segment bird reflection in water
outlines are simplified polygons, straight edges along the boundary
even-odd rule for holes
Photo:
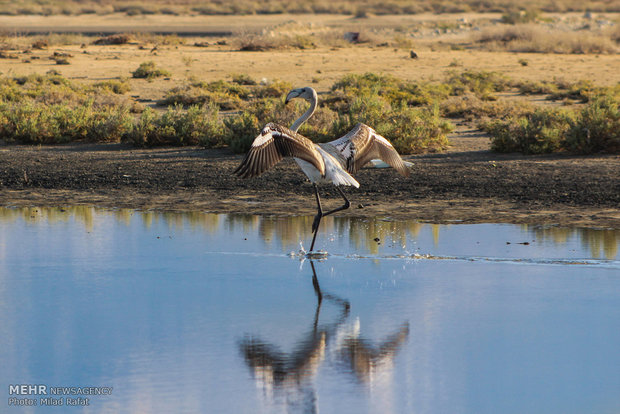
[[[246,336],[239,344],[240,350],[257,384],[261,388],[268,403],[284,402],[289,411],[308,413],[318,412],[318,397],[314,381],[321,365],[325,361],[333,361],[347,373],[351,373],[362,383],[372,385],[373,381],[384,373],[388,375],[393,372],[394,357],[408,338],[409,326],[407,322],[377,346],[373,346],[370,341],[360,336],[360,323],[358,318],[353,322],[347,322],[350,312],[350,305],[349,301],[322,290],[319,283],[314,262],[310,259],[313,286],[317,299],[317,303],[311,328],[301,338],[290,353],[281,351],[277,346],[262,340],[255,336]],[[328,323],[319,323],[321,308],[326,301],[333,303],[339,310],[334,320]]]

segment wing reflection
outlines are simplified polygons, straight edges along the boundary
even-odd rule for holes
[[[288,409],[306,413],[318,413],[318,398],[314,380],[322,363],[326,361],[336,361],[338,367],[343,367],[344,373],[352,373],[361,383],[372,384],[376,378],[385,374],[390,377],[393,371],[395,356],[409,337],[409,322],[404,322],[397,331],[387,337],[377,346],[373,346],[372,342],[360,336],[359,319],[352,323],[347,323],[350,312],[350,305],[349,301],[322,290],[319,283],[314,262],[309,259],[312,270],[312,281],[317,300],[316,308],[311,328],[297,341],[291,352],[284,352],[279,347],[256,336],[247,335],[239,342],[239,347],[246,363],[251,370],[253,377],[269,404],[285,403]],[[332,303],[340,310],[334,320],[327,323],[319,323],[322,306],[326,300]]]
[[[240,350],[258,385],[263,389],[265,396],[271,399],[279,398],[283,393],[287,405],[305,413],[312,413],[317,412],[317,401],[316,392],[313,381],[325,356],[328,338],[332,336],[337,329],[348,317],[350,308],[349,302],[334,295],[322,292],[316,274],[314,263],[310,260],[313,273],[312,281],[317,299],[317,303],[312,326],[296,344],[293,351],[289,353],[284,352],[274,345],[255,337],[247,336],[240,343]],[[318,325],[323,299],[333,301],[340,309],[340,313],[334,322]]]
[[[406,321],[398,331],[390,335],[382,342],[378,346],[374,346],[366,339],[360,337],[360,324],[358,319],[352,330],[343,337],[338,348],[340,360],[345,363],[356,376],[359,381],[371,385],[374,383],[376,378],[382,374],[392,371],[394,364],[394,357],[408,338],[409,332],[409,325]]]

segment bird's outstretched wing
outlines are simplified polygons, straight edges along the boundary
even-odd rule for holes
[[[301,135],[296,133],[285,127],[273,123],[269,123],[264,127],[259,136],[255,138],[250,149],[241,164],[237,168],[234,173],[243,178],[249,178],[257,176],[263,173],[271,168],[283,158],[289,156],[295,157],[311,163],[323,176],[325,172],[325,167],[323,159],[315,147],[314,143]]]
[[[329,143],[338,150],[345,160],[347,171],[352,174],[356,172],[373,159],[380,159],[385,162],[398,171],[402,176],[409,176],[409,170],[403,162],[400,156],[388,140],[378,134],[371,128],[365,124],[359,123],[348,133],[342,137]]]

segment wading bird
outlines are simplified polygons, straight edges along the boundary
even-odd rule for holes
[[[372,160],[379,159],[391,166],[404,176],[408,176],[409,170],[390,142],[365,124],[359,123],[348,133],[342,137],[328,143],[316,144],[309,139],[296,132],[299,128],[314,112],[318,103],[316,91],[311,87],[293,89],[287,95],[285,103],[295,98],[302,98],[310,103],[309,109],[293,123],[290,129],[274,123],[268,123],[254,140],[250,149],[241,163],[234,173],[243,178],[255,177],[268,170],[285,157],[292,156],[313,185],[318,210],[312,225],[313,236],[310,251],[313,250],[321,218],[350,207],[350,202],[339,186],[343,185],[359,187],[359,183],[351,176]],[[344,205],[323,213],[317,183],[332,182],[344,200]]]

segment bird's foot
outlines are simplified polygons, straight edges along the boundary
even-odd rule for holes
[[[329,253],[325,251],[320,250],[318,251],[311,251],[306,253],[304,257],[310,259],[324,260],[325,259],[329,256]]]
[[[322,216],[321,212],[320,214],[319,212],[314,218],[314,220],[312,226],[312,233],[315,233],[318,229]]]

